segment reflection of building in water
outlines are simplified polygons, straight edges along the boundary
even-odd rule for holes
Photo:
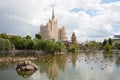
[[[75,69],[77,58],[78,54],[77,53],[73,53],[75,54],[72,54],[72,64]]]
[[[68,57],[66,56],[61,56],[62,58],[61,57],[58,63],[59,70],[60,69],[64,72],[68,61]]]
[[[51,19],[49,19],[49,22],[45,25],[41,25],[40,28],[40,34],[42,37],[42,38],[55,40],[55,41],[59,40],[63,41],[67,41],[67,38],[66,31],[65,27],[59,28],[57,22],[56,18],[55,20],[54,10],[53,10]]]
[[[48,76],[50,80],[55,80],[57,77],[58,73],[58,69],[59,69],[64,72],[68,61],[68,56],[64,55],[56,56],[51,56],[53,55],[45,57],[44,56],[44,60],[42,61],[40,61],[40,66],[39,64],[40,68],[40,73],[47,73],[47,77]]]
[[[57,78],[58,72],[58,66],[55,60],[53,63],[53,64],[48,67],[48,71],[47,74],[49,78],[49,79],[54,80]]]

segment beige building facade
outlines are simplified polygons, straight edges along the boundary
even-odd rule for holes
[[[68,40],[67,37],[66,31],[65,27],[59,28],[57,22],[56,18],[55,20],[54,10],[52,11],[52,15],[51,19],[49,19],[48,23],[45,25],[40,25],[40,35],[43,37],[41,38],[55,40],[56,41],[60,40],[61,41],[67,41]]]

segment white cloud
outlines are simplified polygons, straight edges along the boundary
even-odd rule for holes
[[[55,11],[55,15],[58,21],[59,26],[63,26],[62,25],[66,26],[67,32],[70,40],[70,38],[74,28],[74,30],[75,32],[79,41],[92,40],[99,40],[99,41],[105,38],[112,36],[116,33],[119,33],[120,31],[117,30],[117,27],[120,27],[120,1],[108,3],[102,3],[102,1],[100,0],[76,0],[78,1],[70,0],[33,0],[22,0],[18,1],[14,0],[0,0],[0,16],[1,20],[0,28],[0,32],[7,32],[11,33],[13,32],[21,35],[21,33],[18,33],[14,32],[12,28],[14,28],[20,25],[23,26],[24,26],[25,29],[20,29],[23,27],[19,27],[18,32],[22,32],[22,35],[30,34],[33,35],[39,32],[39,28],[40,24],[46,24],[50,17],[51,18],[52,9],[54,6]],[[81,9],[77,12],[71,12],[72,8],[73,10],[75,8],[77,8]],[[4,27],[5,26],[11,26],[9,31],[2,27]],[[91,9],[95,15],[91,16],[92,13],[88,13]],[[14,20],[17,23],[15,24],[14,25]],[[3,21],[7,21],[5,22],[3,23]],[[9,24],[5,24],[5,23],[7,23]],[[7,29],[10,27],[6,28]]]

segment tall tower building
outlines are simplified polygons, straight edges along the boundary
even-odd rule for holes
[[[62,41],[67,41],[66,30],[64,26],[63,27],[59,29],[58,34],[58,39]]]
[[[42,37],[42,38],[55,40],[55,41],[59,40],[64,41],[66,40],[67,41],[66,31],[65,28],[61,27],[63,28],[59,28],[57,22],[56,18],[55,20],[54,10],[53,9],[51,19],[49,19],[48,23],[45,25],[40,25],[40,34]]]
[[[73,32],[71,39],[72,43],[77,42],[75,33]]]

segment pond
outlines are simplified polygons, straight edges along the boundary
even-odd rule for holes
[[[36,61],[33,62],[40,68],[36,71],[32,71],[25,74],[22,73],[18,73],[16,70],[16,63],[7,65],[7,63],[0,63],[0,80],[120,80],[120,54],[118,53],[104,53],[97,51],[96,52],[92,52],[86,53],[83,52],[79,53],[71,53],[63,55],[48,55],[44,56],[42,60]]]

